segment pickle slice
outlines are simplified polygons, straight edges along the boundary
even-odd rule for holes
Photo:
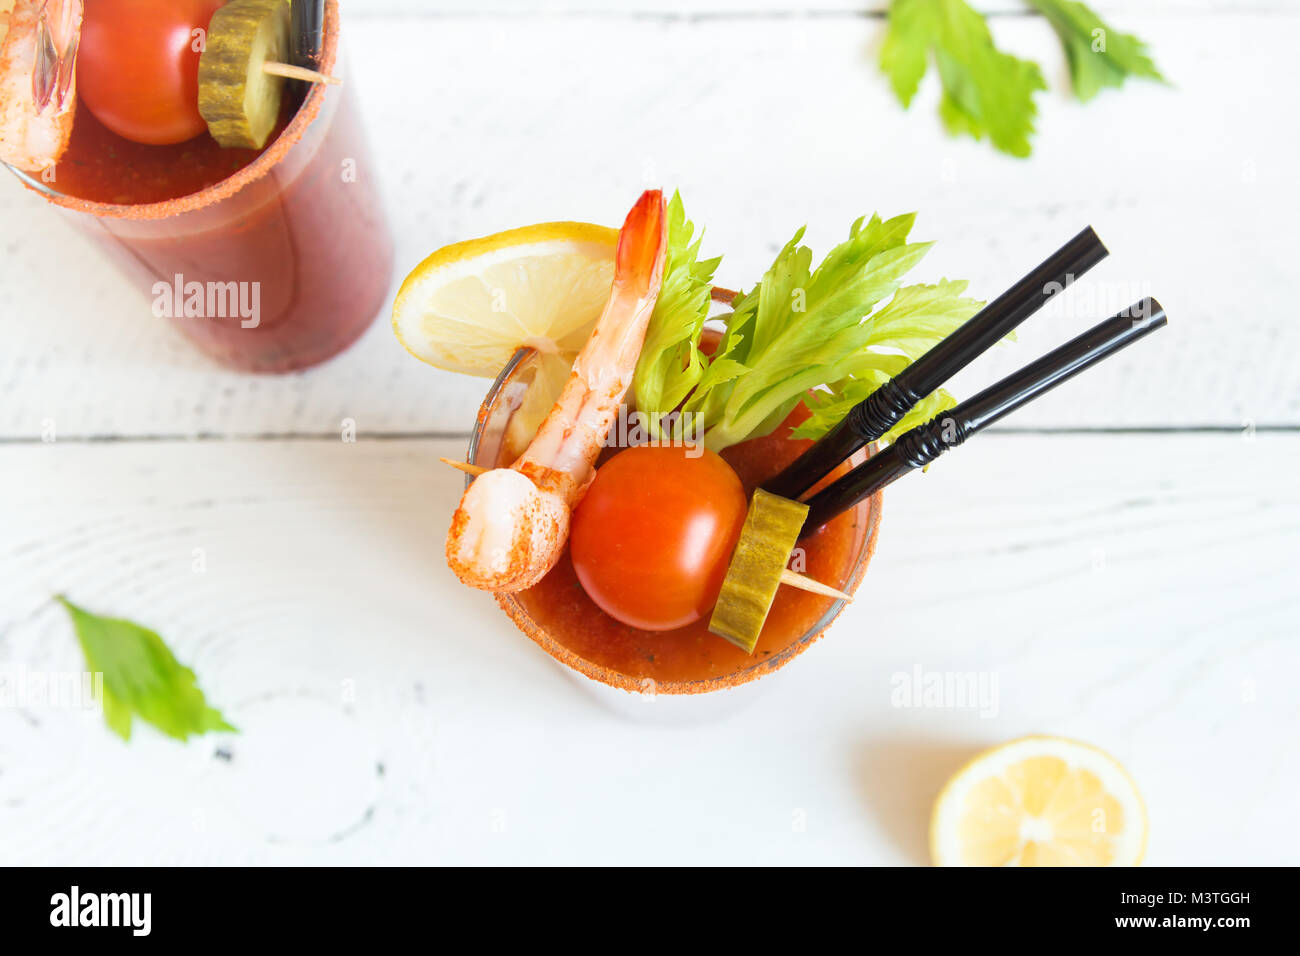
[[[752,654],[809,510],[808,505],[757,489],[754,494],[709,624],[709,630]]]
[[[198,106],[212,136],[221,146],[259,149],[264,146],[279,117],[284,78],[265,73],[262,65],[268,62],[285,62],[289,55],[290,31],[290,5],[287,0],[233,0],[216,10],[210,21],[205,48],[200,57]]]

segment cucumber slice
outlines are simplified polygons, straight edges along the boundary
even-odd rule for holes
[[[709,623],[709,630],[752,654],[810,507],[759,489],[754,492],[746,518]]]
[[[263,72],[263,63],[288,61],[290,40],[290,4],[285,0],[233,0],[216,10],[210,21],[205,48],[200,56],[198,106],[212,136],[222,147],[262,148],[278,120],[285,79]]]

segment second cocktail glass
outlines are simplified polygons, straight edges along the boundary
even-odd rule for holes
[[[393,247],[353,89],[315,84],[278,136],[249,163],[250,150],[223,150],[207,137],[171,146],[133,144],[110,133],[80,104],[69,149],[52,172],[17,174],[27,185],[67,212],[74,224],[101,246],[149,299],[154,318],[174,323],[205,355],[230,368],[250,372],[284,372],[309,367],[332,357],[357,339],[384,305],[392,271]],[[322,38],[321,71],[329,74],[340,64],[338,0],[327,0]],[[176,196],[177,184],[235,166],[228,176],[195,191]]]

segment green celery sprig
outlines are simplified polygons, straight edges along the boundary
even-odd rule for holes
[[[945,280],[933,285],[911,285],[899,290],[888,305],[874,317],[867,349],[860,354],[845,378],[809,395],[805,401],[812,414],[791,432],[793,438],[819,439],[848,414],[850,409],[904,369],[982,308],[983,302],[963,296],[968,282]],[[956,398],[941,388],[924,398],[881,438],[887,441],[955,406]]]
[[[699,341],[711,304],[712,279],[721,257],[700,261],[698,257],[704,233],[695,239],[693,224],[686,219],[680,192],[675,192],[668,206],[667,245],[661,288],[633,380],[633,394],[638,408],[664,414],[676,409],[699,382],[707,365],[699,348]],[[662,437],[660,417],[653,415],[647,419],[647,426],[653,438]]]
[[[903,277],[924,257],[933,243],[908,241],[915,213],[883,220],[877,215],[855,221],[848,235],[814,270],[812,250],[802,243],[804,229],[797,230],[756,285],[736,301],[711,359],[698,346],[708,308],[708,285],[718,260],[698,263],[698,243],[676,196],[670,221],[667,275],[674,279],[671,296],[660,295],[638,366],[637,407],[648,413],[673,411],[683,399],[691,434],[703,434],[705,445],[715,451],[772,432],[802,401],[813,414],[800,428],[799,437],[817,437],[837,421],[848,409],[975,313],[981,304],[963,295],[966,283],[944,280],[936,284],[902,286]],[[941,392],[927,398],[908,422],[951,406],[951,398]]]
[[[854,222],[847,240],[834,248],[814,271],[811,267],[812,251],[802,244],[803,228],[787,243],[758,284],[737,302],[719,353],[727,365],[717,382],[702,382],[687,403],[686,411],[704,413],[705,445],[716,450],[773,430],[812,389],[845,378],[871,334],[871,323],[862,321],[875,307],[899,288],[902,276],[924,257],[932,244],[906,242],[916,215],[910,214],[884,221],[878,216]]]

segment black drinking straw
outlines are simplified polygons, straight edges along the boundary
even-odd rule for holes
[[[1147,297],[927,423],[907,431],[897,441],[807,500],[810,509],[801,533],[809,533],[908,472],[926,466],[947,450],[1065,381],[1096,364],[1167,323],[1167,317],[1157,301]]]
[[[324,0],[291,0],[290,10],[291,20],[291,42],[290,57],[292,65],[315,71],[320,71],[323,47]],[[294,95],[298,100],[304,99],[311,84],[301,80],[294,80],[292,84]]]
[[[1088,226],[986,307],[851,410],[846,417],[778,475],[763,485],[764,490],[793,500],[799,497],[855,452],[878,439],[903,418],[912,407],[1004,337],[1109,254],[1092,228]]]

